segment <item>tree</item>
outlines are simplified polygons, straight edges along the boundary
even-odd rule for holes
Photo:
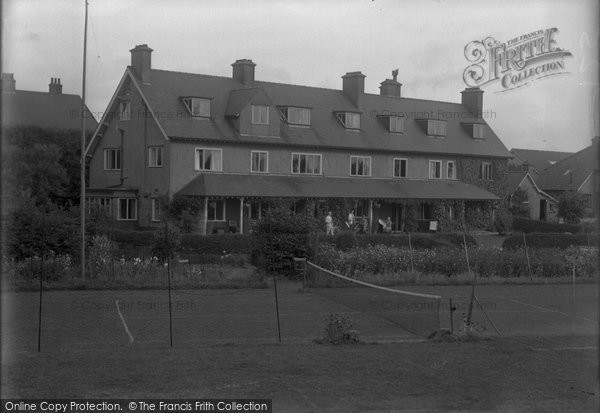
[[[558,198],[558,217],[564,219],[565,223],[572,224],[578,224],[584,215],[586,204],[585,197],[581,194],[574,191],[564,191]]]
[[[526,191],[520,188],[517,188],[510,198],[510,204],[509,209],[511,214],[514,216],[526,218],[530,218],[530,209],[528,199],[528,195]]]

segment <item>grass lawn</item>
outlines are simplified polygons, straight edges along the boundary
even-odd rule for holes
[[[449,343],[439,342],[416,342],[338,346],[310,344],[234,345],[158,347],[134,344],[96,351],[70,351],[53,354],[37,353],[20,354],[3,361],[2,378],[2,398],[83,398],[142,398],[272,398],[276,412],[317,411],[349,412],[356,411],[432,411],[598,411],[596,341],[592,336],[542,338],[526,337],[492,338],[476,342]]]

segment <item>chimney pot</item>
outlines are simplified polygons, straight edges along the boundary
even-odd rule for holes
[[[349,72],[342,76],[343,82],[343,91],[346,95],[354,104],[357,108],[361,109],[363,105],[364,85],[364,80],[366,76],[359,71]]]
[[[58,78],[51,78],[51,81],[49,85],[49,93],[53,95],[58,95],[62,94],[62,86],[60,83],[60,79]]]
[[[143,44],[141,45],[136,45],[136,47],[130,50],[131,54],[131,66],[134,72],[141,81],[145,84],[150,84],[151,58],[151,54],[154,49],[149,48],[147,44]]]
[[[387,79],[380,83],[380,95],[384,96],[395,97],[401,97],[401,88],[402,84],[397,81],[397,77],[398,75],[399,69],[392,70],[392,75],[393,79]]]
[[[238,59],[232,64],[233,70],[232,76],[234,80],[236,80],[241,83],[245,86],[252,86],[254,82],[255,78],[255,68],[256,64],[250,59]]]
[[[15,92],[15,88],[16,82],[14,78],[14,73],[2,73],[1,77],[2,83],[2,92],[6,92],[13,93]]]

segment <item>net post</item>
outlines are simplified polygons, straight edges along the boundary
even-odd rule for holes
[[[527,246],[525,233],[523,232],[523,237],[524,247],[527,261],[529,276],[531,280],[532,276],[532,272],[531,270],[530,259],[528,254],[528,250]]]
[[[576,270],[575,263],[573,263],[572,272],[572,287],[571,302],[572,318],[571,316],[572,326],[572,335],[574,335],[575,331],[575,284]]]
[[[473,306],[475,295],[476,273],[471,271],[468,252],[466,241],[466,236],[463,230],[463,242],[466,258],[467,267],[469,274],[473,275],[472,281],[470,298],[468,310],[467,321],[467,328],[470,329]]]
[[[453,315],[455,310],[456,310],[454,306],[453,307],[453,302],[452,298],[449,298],[449,302],[450,320],[450,334],[453,334],[454,332],[454,320]]]
[[[498,335],[499,336],[501,336],[501,334],[496,326],[489,316],[476,296],[474,296],[475,299],[479,307],[488,321],[492,326]]]
[[[278,338],[278,342],[281,343],[281,337],[280,322],[280,318],[278,300],[278,293],[275,272],[273,271],[272,273],[273,279],[275,298],[276,314],[277,320]]]
[[[411,233],[409,230],[408,234],[409,250],[410,254],[411,266],[411,272],[414,273],[414,268],[413,253],[411,239]]]

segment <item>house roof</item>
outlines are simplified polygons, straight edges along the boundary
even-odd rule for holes
[[[513,148],[510,152],[514,155],[521,164],[527,163],[535,168],[540,173],[544,170],[563,159],[572,155],[574,153],[570,152],[548,151],[524,149]]]
[[[80,96],[73,94],[52,94],[45,92],[17,90],[13,92],[2,92],[2,120],[3,126],[36,126],[44,128],[75,129],[81,129],[81,119],[80,115],[82,100]],[[98,124],[95,117],[91,116],[86,119],[86,131],[92,132],[97,128]],[[91,113],[88,108],[87,113]]]
[[[570,190],[577,191],[598,166],[599,150],[599,145],[597,137],[592,145],[558,162],[545,170],[541,176],[539,186],[544,190]]]
[[[506,178],[507,191],[507,195],[513,194],[521,185],[524,180],[528,179],[537,192],[542,196],[547,198],[552,201],[557,201],[553,197],[541,190],[535,180],[528,171],[508,171]]]
[[[461,104],[406,98],[397,98],[371,94],[364,94],[360,131],[346,130],[333,112],[358,110],[341,90],[255,81],[252,88],[240,89],[241,84],[232,78],[167,71],[152,69],[149,84],[139,82],[132,76],[147,100],[152,111],[159,114],[158,119],[168,138],[223,141],[234,143],[259,143],[345,149],[437,153],[472,156],[501,157],[510,157],[509,152],[489,126],[485,125],[485,140],[473,139],[461,122],[469,121],[470,114],[467,108]],[[257,96],[262,100],[266,96],[276,106],[294,106],[311,108],[311,127],[294,127],[282,122],[280,138],[241,135],[225,115],[233,113]],[[192,119],[181,100],[181,96],[194,96],[211,98],[211,119]],[[441,118],[447,120],[447,138],[428,137],[423,126],[414,120],[423,117]],[[377,114],[405,114],[405,134],[390,134]]]
[[[479,200],[498,200],[496,196],[476,186],[467,184],[460,181],[387,179],[345,178],[329,177],[256,175],[214,174],[200,174],[177,193],[178,195],[197,196],[232,197],[287,197],[310,198],[347,198],[349,193],[354,198],[379,199],[446,199]]]

